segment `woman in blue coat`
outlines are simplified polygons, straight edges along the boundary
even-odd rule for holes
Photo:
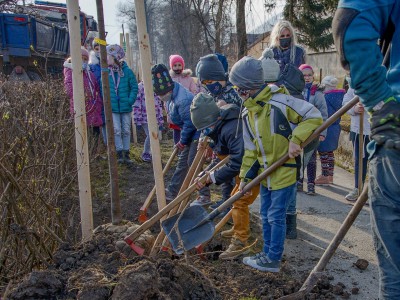
[[[115,145],[119,163],[126,163],[130,164],[134,163],[130,160],[129,156],[131,129],[132,107],[136,99],[138,90],[138,84],[135,76],[133,72],[124,61],[120,61],[126,56],[123,50],[119,45],[109,45],[107,48],[107,60],[109,68],[110,95],[115,139]]]

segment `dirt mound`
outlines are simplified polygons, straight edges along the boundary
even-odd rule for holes
[[[137,228],[136,224],[128,223],[122,226],[114,226],[109,224],[98,227],[92,240],[74,247],[64,243],[53,257],[54,262],[47,270],[31,272],[22,282],[10,287],[6,295],[7,299],[88,299],[92,300],[121,299],[222,299],[218,291],[207,277],[195,268],[177,260],[163,259],[155,261],[143,256],[139,257],[133,250],[129,251],[129,257],[116,250],[116,242]],[[145,249],[145,253],[149,251],[154,239],[150,232],[146,232],[135,243]]]
[[[63,244],[53,257],[53,263],[47,270],[31,272],[22,282],[9,287],[6,299],[86,299],[90,300],[123,299],[237,299],[251,297],[258,299],[275,299],[298,291],[308,274],[298,274],[284,257],[280,273],[266,273],[255,270],[242,264],[241,259],[230,261],[217,260],[219,255],[230,242],[217,236],[204,248],[204,253],[200,255],[194,251],[188,252],[186,260],[181,257],[163,258],[161,254],[154,260],[145,256],[139,256],[122,240],[128,234],[134,231],[139,225],[128,223],[119,227],[109,224],[96,228],[92,241],[72,247],[68,244]],[[322,276],[315,287],[306,299],[334,299],[338,297],[347,298],[351,295],[342,283],[330,284],[334,277]],[[145,254],[149,253],[155,237],[147,230],[135,243],[144,249]],[[254,248],[260,248],[259,244]]]

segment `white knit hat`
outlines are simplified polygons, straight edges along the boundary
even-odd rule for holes
[[[278,63],[274,58],[274,54],[272,50],[267,48],[263,51],[262,56],[260,59],[262,63],[264,81],[267,82],[275,82],[279,79],[280,73],[280,67]]]
[[[338,84],[338,79],[335,77],[331,75],[327,75],[329,76],[326,76],[322,79],[321,84],[326,86],[336,88]]]

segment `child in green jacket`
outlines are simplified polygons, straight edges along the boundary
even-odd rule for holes
[[[297,166],[295,158],[302,152],[301,143],[305,141],[322,122],[321,113],[311,104],[286,94],[286,88],[273,85],[264,84],[262,61],[246,56],[237,62],[233,67],[230,74],[230,80],[238,88],[246,109],[243,113],[243,132],[245,152],[239,176],[241,180],[240,189],[242,190],[245,185],[269,166],[288,153],[290,158],[287,162],[280,167],[261,183],[260,194],[261,206],[260,211],[263,227],[264,246],[262,251],[254,256],[244,258],[243,263],[261,271],[279,272],[281,259],[283,254],[286,228],[286,212],[288,199],[292,197],[296,187]],[[295,124],[298,126],[292,131],[290,124]]]

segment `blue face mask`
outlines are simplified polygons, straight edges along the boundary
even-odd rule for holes
[[[216,82],[215,83],[209,84],[206,85],[206,87],[211,94],[215,96],[219,96],[217,95],[221,94],[223,88],[221,84],[222,83]]]
[[[204,129],[203,128],[202,133],[207,136],[213,131],[213,128],[209,127],[208,127]]]
[[[82,63],[82,69],[85,70],[87,69],[88,65],[87,63]]]

